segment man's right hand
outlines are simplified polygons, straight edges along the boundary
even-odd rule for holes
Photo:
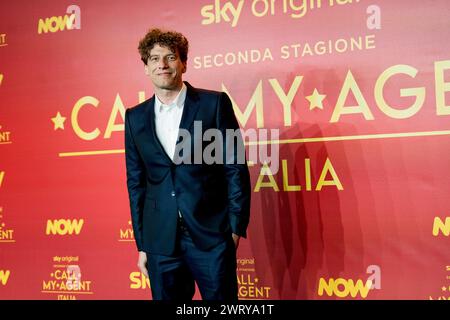
[[[143,274],[148,278],[147,261],[147,257],[146,252],[142,251],[139,251],[138,261],[137,265],[142,274]]]

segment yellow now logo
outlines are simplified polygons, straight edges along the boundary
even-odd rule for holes
[[[6,285],[8,281],[10,274],[10,270],[0,270],[0,282],[2,285]]]
[[[81,16],[80,9],[77,5],[72,5],[67,8],[67,15],[61,16],[55,16],[47,18],[43,18],[39,19],[38,26],[38,34],[47,33],[49,32],[54,33],[58,31],[64,31],[65,29],[70,30],[77,29],[81,29]]]
[[[70,235],[74,234],[79,235],[81,231],[81,229],[84,223],[84,219],[78,219],[80,220],[75,219],[69,220],[71,219],[57,219],[59,220],[54,219],[56,220],[48,220],[47,222],[46,233],[48,235],[52,234],[55,235],[65,235],[69,234]]]
[[[143,289],[150,288],[150,282],[148,278],[143,274],[140,272],[131,272],[129,278],[131,282],[130,285],[131,290],[132,289]]]
[[[446,217],[445,220],[445,224],[439,217],[435,217],[433,225],[433,229],[432,232],[433,236],[438,236],[440,231],[444,236],[449,236],[450,232],[450,217]]]
[[[372,286],[372,280],[367,280],[364,284],[364,280],[358,279],[355,284],[354,279],[346,279],[340,278],[336,279],[330,278],[327,283],[325,278],[320,278],[319,282],[318,295],[321,296],[325,294],[329,296],[336,296],[342,298],[348,297],[350,294],[352,298],[356,297],[359,293],[362,298],[366,298]]]

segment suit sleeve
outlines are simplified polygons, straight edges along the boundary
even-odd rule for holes
[[[245,238],[247,235],[246,231],[249,223],[251,194],[250,177],[245,156],[245,149],[240,131],[239,125],[237,121],[233,110],[231,101],[226,93],[222,93],[219,99],[216,123],[222,134],[224,143],[223,147],[224,159],[224,168],[227,185],[228,199],[228,209],[229,219],[232,231],[234,233]],[[234,135],[229,134],[234,131]],[[234,136],[231,138],[227,138],[227,134],[229,137]]]
[[[130,119],[129,110],[127,110],[125,114],[125,154],[126,162],[127,184],[133,230],[136,244],[138,251],[142,251],[142,220],[146,186],[145,169],[144,164],[136,147],[130,123]]]

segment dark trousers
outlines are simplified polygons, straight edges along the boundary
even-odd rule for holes
[[[154,300],[191,301],[195,292],[195,282],[198,287],[203,300],[224,301],[234,302],[238,300],[237,293],[236,258],[236,251],[231,235],[228,240],[221,243],[208,251],[203,251],[196,248],[187,230],[180,220],[178,230],[177,248],[173,256],[154,255],[147,252],[147,265],[149,273],[152,296]]]

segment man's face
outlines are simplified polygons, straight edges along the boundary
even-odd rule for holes
[[[186,63],[181,62],[178,52],[173,52],[167,47],[157,44],[151,49],[147,64],[145,67],[145,72],[151,79],[155,88],[169,90],[179,89],[182,84],[182,75],[186,70]]]

